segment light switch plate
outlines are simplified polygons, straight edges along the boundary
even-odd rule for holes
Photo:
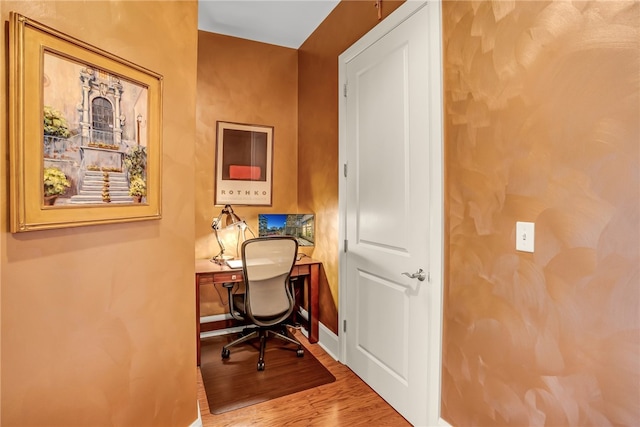
[[[535,231],[535,224],[531,222],[516,222],[516,250],[526,252],[534,253]]]

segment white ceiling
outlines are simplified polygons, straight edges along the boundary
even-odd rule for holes
[[[226,35],[297,49],[329,14],[339,2],[338,0],[199,0],[198,25],[199,30]]]

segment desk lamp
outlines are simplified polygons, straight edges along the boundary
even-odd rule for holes
[[[235,213],[230,205],[225,205],[218,217],[213,220],[211,226],[214,232],[218,244],[220,248],[220,252],[211,259],[211,261],[222,265],[228,260],[235,258],[229,255],[225,255],[225,247],[219,234],[219,230],[223,229],[236,228],[238,229],[237,243],[236,246],[239,247],[240,243],[246,239],[246,230],[248,229],[252,236],[256,236],[243,219],[242,219]]]

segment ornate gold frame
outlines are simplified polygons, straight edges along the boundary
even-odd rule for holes
[[[9,73],[10,211],[11,233],[67,227],[161,219],[162,105],[162,76],[72,37],[64,34],[16,13],[11,12],[10,19]],[[146,149],[146,198],[142,204],[129,201],[113,204],[107,196],[103,201],[84,204],[45,205],[43,179],[45,160],[44,116],[45,54],[76,64],[91,72],[104,73],[117,82],[122,81],[144,91],[147,100],[137,105],[145,113],[137,115],[137,144],[141,146],[140,123],[144,119]],[[109,147],[117,158],[124,162],[125,153],[114,145]],[[93,133],[84,138],[88,131],[84,130],[78,140],[93,141]],[[125,123],[127,118],[122,111],[114,120]],[[89,142],[89,146],[95,149],[97,144]],[[66,79],[65,75],[57,76],[59,80]],[[76,74],[67,79],[79,79]]]

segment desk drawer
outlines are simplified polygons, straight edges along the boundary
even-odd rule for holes
[[[295,266],[292,270],[291,276],[310,275],[310,266],[308,265],[301,265],[299,266]]]
[[[200,273],[198,276],[198,281],[199,285],[202,285],[218,283],[241,282],[243,281],[243,276],[242,272],[217,272],[215,273]]]

